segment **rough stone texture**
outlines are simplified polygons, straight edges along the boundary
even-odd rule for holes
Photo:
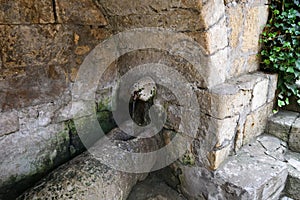
[[[265,104],[267,100],[268,94],[268,89],[269,83],[268,79],[266,79],[256,84],[253,89],[253,97],[252,101],[251,110],[253,111]]]
[[[287,180],[286,187],[285,185],[284,195],[291,198],[295,200],[299,200],[300,198],[300,153],[288,152],[286,156],[285,156],[288,163],[288,170],[289,174]]]
[[[118,128],[109,131],[108,135],[109,141],[113,143],[113,148],[108,153],[106,150],[108,144],[103,142],[103,138],[94,144],[92,148],[88,149],[92,152],[97,154],[93,155],[88,152],[86,152],[77,157],[55,170],[51,173],[34,187],[23,194],[19,199],[39,199],[49,197],[57,199],[72,198],[90,199],[126,199],[129,193],[138,180],[144,179],[146,174],[144,173],[134,173],[132,174],[115,170],[108,167],[100,162],[97,158],[99,150],[105,153],[105,158],[111,160],[115,159],[114,162],[117,166],[114,168],[119,168],[119,165],[127,161],[124,155],[128,152],[136,153],[147,152],[151,152],[158,149],[161,146],[159,136],[145,139],[141,138],[135,138],[126,134]],[[146,168],[150,170],[156,162],[155,157],[148,157],[147,163],[138,164],[139,160],[131,160],[133,167],[143,167],[140,165],[144,164]],[[125,150],[121,154],[116,150],[121,149]],[[125,124],[126,126],[130,124]]]
[[[71,101],[71,90],[82,62],[95,46],[115,33],[132,28],[153,26],[154,27],[169,28],[176,32],[184,33],[200,43],[204,55],[200,62],[205,72],[200,73],[190,63],[179,56],[170,56],[168,52],[156,50],[139,50],[123,56],[109,66],[100,81],[100,85],[96,95],[96,102],[111,98],[112,90],[118,79],[130,69],[138,65],[152,62],[166,64],[181,73],[194,88],[198,94],[201,110],[206,116],[202,124],[206,131],[192,136],[196,144],[190,149],[197,149],[201,158],[194,159],[194,163],[206,163],[208,168],[217,168],[227,156],[243,144],[244,126],[248,118],[255,114],[251,110],[251,101],[259,109],[271,104],[274,91],[275,79],[261,75],[240,75],[257,70],[258,61],[255,55],[258,48],[258,35],[267,17],[266,7],[261,0],[259,5],[252,1],[236,1],[162,0],[139,1],[131,0],[89,0],[77,1],[73,0],[33,1],[3,1],[0,10],[0,111],[4,112],[16,109],[20,119],[18,128],[4,132],[13,132],[0,138],[3,146],[9,145],[9,149],[2,152],[4,163],[8,163],[14,154],[14,165],[22,168],[9,184],[22,183],[28,174],[39,177],[39,173],[44,173],[49,169],[43,167],[44,163],[51,167],[55,165],[48,164],[55,155],[56,148],[62,148],[62,157],[73,151],[63,149],[70,139],[58,136],[57,132],[64,131],[64,124],[74,116],[70,113]],[[164,127],[176,131],[180,130],[179,123],[180,106],[174,96],[165,94],[167,105],[167,123]],[[264,88],[263,96],[252,100],[253,91],[256,84]],[[103,120],[109,118],[112,105],[106,110],[101,110],[101,103],[96,108],[104,112],[98,118]],[[1,176],[7,178],[15,172],[5,170],[2,164]],[[12,149],[26,144],[24,152],[13,152]],[[200,114],[194,112],[183,121],[186,123]],[[48,103],[56,105],[42,109]],[[269,79],[269,86],[265,85],[265,79]],[[34,162],[25,166],[28,160]],[[268,94],[265,98],[265,92],[267,87]],[[193,158],[195,152],[190,152]],[[76,137],[73,142],[80,140]],[[262,104],[266,101],[270,104]],[[12,152],[9,158],[8,152]],[[28,118],[26,112],[30,113]]]
[[[55,17],[54,17],[52,1],[46,0],[23,0],[9,1],[1,0],[0,17],[0,24],[39,24],[54,23],[55,21]]]
[[[56,0],[56,8],[58,15],[58,22],[61,23],[68,23],[86,25],[93,25],[102,26],[107,25],[107,22],[105,18],[100,10],[94,2],[95,1],[89,0],[78,1],[74,0]]]
[[[13,112],[8,112],[0,113],[0,137],[4,135],[6,135],[15,132],[19,130],[19,119],[16,111],[11,111]]]
[[[133,189],[130,194],[128,198],[128,200],[185,200],[185,199],[182,194],[180,194],[176,191],[169,187],[159,176],[155,174],[151,174],[143,181],[138,183]]]
[[[180,187],[184,194],[188,196],[188,199],[258,199],[256,200],[278,199],[283,189],[288,174],[286,165],[284,162],[284,154],[286,151],[286,143],[285,143],[274,137],[268,136],[262,136],[256,141],[244,147],[236,155],[229,158],[219,169],[214,172],[208,170],[202,167],[188,166],[176,165],[182,172],[180,176],[181,183]]]
[[[101,163],[87,152],[86,152],[60,167],[36,184],[36,186],[16,199],[43,199],[47,198],[54,199],[120,199],[126,199],[129,193],[136,182],[143,179],[145,175],[143,174],[130,174],[114,170]]]
[[[300,118],[298,115],[298,117],[292,125],[292,126],[289,139],[288,144],[289,142],[289,148],[294,151],[296,152],[300,152]]]
[[[245,144],[249,143],[252,139],[261,134],[264,133],[267,124],[267,120],[270,115],[271,115],[273,106],[273,103],[269,104],[267,104],[247,116],[246,120],[245,125],[243,136],[243,144]]]
[[[266,130],[268,134],[273,135],[279,138],[284,141],[288,142],[291,129],[292,126],[299,115],[298,113],[289,111],[281,111],[269,118],[267,128]]]
[[[262,30],[267,21],[268,17],[268,8],[267,6],[263,4],[259,6],[255,6],[248,8],[245,21],[245,27],[242,38],[242,48],[241,48],[243,52],[257,52],[258,50],[259,45],[258,44],[259,34]]]

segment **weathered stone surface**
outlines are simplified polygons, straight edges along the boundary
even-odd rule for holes
[[[292,125],[292,126],[289,139],[288,144],[289,142],[289,148],[294,151],[296,152],[300,152],[300,118],[298,115],[298,117]]]
[[[122,31],[135,28],[153,27],[170,28],[177,31],[183,31],[194,30],[192,31],[201,30],[203,27],[199,14],[199,13],[192,10],[178,9],[180,10],[164,11],[166,12],[150,15],[143,15],[141,14],[137,15],[115,16],[110,17],[109,19],[114,26],[117,31]]]
[[[15,132],[19,130],[19,119],[16,111],[11,111],[13,112],[8,112],[0,113],[0,137],[4,135],[6,135]]]
[[[268,95],[267,102],[270,102],[274,101],[275,97],[275,95],[277,87],[278,75],[276,74],[268,74],[269,80],[269,84]]]
[[[95,3],[91,0],[84,0],[80,1],[72,0],[56,0],[56,7],[58,15],[58,22],[63,23],[68,23],[86,25],[95,25],[102,26],[107,25],[107,22],[105,18],[100,10]]]
[[[207,48],[206,50],[208,54],[212,54],[221,49],[226,47],[228,45],[228,41],[226,36],[225,38],[224,36],[227,30],[226,24],[225,17],[224,17],[215,25],[209,29],[205,31],[203,35],[204,35],[208,38],[206,38],[207,43],[206,43],[208,47]],[[225,66],[221,67],[224,68],[225,68]],[[223,64],[224,66],[224,63]]]
[[[45,64],[51,65],[58,64],[64,64],[67,62],[69,54],[72,48],[72,43],[73,37],[72,33],[66,30],[64,26],[58,25],[37,25],[27,26],[23,25],[17,26],[11,26],[1,25],[0,37],[3,46],[1,50],[3,62],[4,67],[23,67],[40,65]]]
[[[102,0],[97,0],[97,2],[104,8],[108,15],[113,16],[142,15],[161,13],[161,12],[166,11],[172,10],[177,8],[180,9],[188,9],[192,10],[194,9],[196,10],[200,9],[201,5],[202,5],[200,1],[196,0],[180,0],[162,1],[152,0],[146,1],[124,0],[114,0],[110,1]]]
[[[263,79],[263,80],[259,82],[254,86],[253,91],[253,95],[251,107],[251,110],[254,111],[266,103],[268,95],[269,84],[269,80],[267,79]]]
[[[247,116],[243,133],[243,144],[247,144],[248,143],[254,138],[257,136],[261,135],[265,130],[268,118],[271,115],[272,111],[273,103],[268,103],[270,104],[266,104],[260,108],[255,111],[251,113]]]
[[[220,19],[224,17],[225,13],[225,6],[223,1],[221,0],[215,0],[213,1],[209,1],[203,2],[202,0],[201,14],[202,20],[204,24],[206,29],[216,24]]]
[[[239,116],[234,116],[230,118],[222,119],[222,120],[211,117],[201,114],[200,120],[199,131],[197,139],[199,138],[199,141],[196,139],[193,145],[194,150],[193,151],[196,155],[197,161],[206,167],[214,170],[218,168],[221,164],[228,156],[232,149],[235,137],[236,132],[236,128]]]
[[[243,17],[244,19],[243,13],[243,9],[242,5],[239,4],[231,7],[227,7],[226,10],[227,15],[228,13],[229,21],[229,26],[230,32],[229,43],[232,48],[236,48],[239,44],[241,42],[240,39],[240,34],[242,33],[243,27],[243,21],[244,23]]]
[[[248,146],[243,147],[236,155],[231,157],[218,169],[214,172],[208,170],[202,167],[188,166],[183,166],[176,162],[177,167],[183,172],[179,177],[181,182],[180,189],[190,199],[255,199],[259,200],[264,199],[278,199],[284,187],[284,184],[287,177],[287,169],[283,156],[286,150],[286,144],[275,137],[268,136],[264,136],[257,139],[260,141],[257,141]]]
[[[38,180],[38,176],[43,175],[50,170],[65,162],[82,151],[83,147],[76,133],[71,133],[68,124],[60,123],[55,124],[51,122],[54,115],[54,111],[60,107],[60,105],[50,103],[32,107],[20,109],[17,114],[19,119],[19,130],[13,134],[6,135],[1,138],[0,143],[1,146],[6,146],[6,148],[1,148],[0,153],[1,160],[0,167],[1,171],[0,176],[0,199],[4,195],[13,198],[13,195],[17,195],[21,191],[22,191]]]
[[[150,174],[145,180],[137,184],[133,189],[130,194],[128,198],[128,200],[185,200],[185,199],[182,194],[180,194],[176,191],[171,188],[159,177],[155,174]]]
[[[255,55],[249,55],[246,62],[246,71],[244,72],[254,72],[258,70],[259,70],[260,60],[260,59],[257,54],[253,54]]]
[[[289,138],[289,134],[291,129],[291,127],[294,123],[299,114],[294,112],[288,111],[280,111],[270,118],[269,118],[267,127],[266,132],[279,138],[284,141],[288,142]]]
[[[137,181],[141,180],[146,176],[143,174],[131,174],[117,171],[110,168],[101,163],[87,152],[86,152],[60,167],[43,179],[33,188],[22,195],[17,199],[43,199],[47,198],[62,199],[72,198],[73,199],[126,199],[133,186],[135,185]]]
[[[300,196],[300,153],[288,152],[286,156],[286,159],[288,163],[288,170],[289,174],[287,180],[284,192],[284,195],[291,198],[295,200],[298,200]]]
[[[234,84],[230,84],[224,83],[226,84],[219,85],[213,88],[209,91],[203,90],[198,90],[197,93],[199,100],[203,106],[200,108],[203,112],[208,114],[219,119],[222,119],[236,115],[242,110],[246,108],[250,105],[251,91],[241,90]]]
[[[243,32],[242,41],[242,48],[241,48],[243,52],[257,52],[259,48],[258,42],[259,38],[259,35],[268,19],[268,7],[265,5],[259,5],[261,6],[257,6],[249,7],[247,11],[245,22],[245,27]]]
[[[1,1],[0,14],[0,24],[37,24],[54,23],[55,21],[53,9],[52,1],[46,0],[18,0],[14,1]]]
[[[224,186],[225,191],[231,191],[230,194],[226,194],[227,198],[231,199],[235,198],[242,199],[278,199],[284,187],[287,176],[287,168],[286,164],[275,159],[269,152],[274,152],[275,147],[283,148],[280,141],[276,138],[272,141],[272,137],[268,138],[261,137],[260,142],[256,142],[243,148],[241,152],[236,156],[229,159],[216,173],[227,183]],[[279,154],[283,155],[284,151],[280,151]],[[265,143],[267,142],[271,143],[268,145]]]
[[[2,84],[0,106],[3,110],[16,109],[22,108],[28,106],[32,106],[49,102],[54,101],[59,104],[60,103],[67,100],[69,98],[69,94],[65,90],[67,87],[64,70],[62,67],[48,66],[40,66],[36,67],[32,66],[25,69],[26,76],[12,77],[2,81]]]

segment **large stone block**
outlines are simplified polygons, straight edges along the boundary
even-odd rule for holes
[[[53,10],[53,6],[52,1],[46,0],[17,0],[13,1],[1,1],[0,14],[0,24],[44,24],[53,23],[55,22],[55,18]]]
[[[288,172],[286,164],[283,159],[286,149],[285,144],[275,137],[265,136],[258,138],[258,141],[244,147],[234,156],[232,156],[215,171],[211,171],[203,167],[193,166],[183,166],[179,163],[175,163],[175,170],[179,170],[182,172],[179,176],[180,182],[180,190],[190,199],[251,199],[259,200],[278,199],[282,191],[283,191]]]
[[[221,0],[214,0],[210,1],[202,1],[201,10],[201,15],[202,23],[204,23],[205,27],[205,29],[207,29],[214,25],[220,20],[224,17],[225,13],[225,6],[223,1]],[[227,34],[224,33],[224,38],[227,38]]]
[[[0,137],[4,135],[6,135],[15,132],[19,130],[19,119],[16,111],[11,111],[13,112],[6,112],[0,113]]]
[[[209,91],[201,90],[197,91],[200,104],[200,108],[203,112],[208,114],[219,119],[223,119],[227,117],[231,117],[238,114],[243,110],[248,108],[250,104],[251,96],[251,91],[244,90],[240,90],[236,85],[226,83],[215,87]]]
[[[199,10],[201,6],[201,1],[195,0],[170,0],[162,1],[152,0],[146,1],[124,0],[113,0],[109,1],[103,0],[97,0],[102,7],[104,8],[108,15],[112,16],[116,16],[139,15],[143,15],[156,14],[156,13],[170,10],[178,8],[181,9]]]
[[[228,16],[229,20],[229,28],[230,30],[229,43],[232,48],[237,48],[240,42],[240,36],[242,32],[243,28],[243,24],[244,20],[243,9],[242,5],[238,4],[230,7],[228,7],[226,8],[226,12]]]
[[[257,52],[259,48],[258,42],[259,40],[259,35],[267,21],[268,17],[268,6],[266,5],[261,4],[252,7],[248,7],[247,14],[246,12],[245,26],[242,38],[242,51],[245,52]]]
[[[73,37],[72,32],[69,31],[64,27],[60,25],[33,25],[29,26],[25,25],[11,26],[1,25],[0,38],[2,45],[1,51],[3,62],[3,66],[6,68],[34,66],[41,65],[45,65],[66,64],[73,47]]]
[[[115,16],[109,18],[112,24],[114,24],[114,28],[118,31],[122,31],[135,28],[154,27],[166,28],[170,28],[177,31],[194,31],[199,30],[203,28],[203,26],[201,22],[199,13],[192,10],[177,9],[179,10],[174,9],[170,11],[166,11],[162,13],[158,13],[146,16],[141,14],[137,15]]]
[[[253,199],[257,200],[264,199],[278,199],[283,191],[287,175],[287,167],[285,163],[276,159],[276,156],[282,157],[284,153],[280,139],[263,137],[249,146],[242,148],[241,152],[237,154],[237,156],[232,157],[218,170],[216,172],[223,181],[222,188],[225,192],[225,199]]]
[[[104,16],[100,10],[94,2],[95,1],[89,0],[83,0],[79,1],[73,0],[55,0],[56,2],[56,6],[58,17],[58,22],[61,23],[68,23],[86,25],[92,25],[103,26],[107,25],[107,22]]]
[[[210,169],[216,170],[221,164],[228,156],[232,149],[235,137],[237,124],[239,116],[234,116],[230,118],[222,119],[222,120],[211,117],[201,114],[201,116],[198,137],[199,141],[196,139],[193,145],[193,150],[195,153],[199,163]]]
[[[252,112],[247,116],[243,133],[243,144],[247,144],[248,143],[254,138],[260,135],[265,131],[267,123],[268,117],[271,115],[272,111],[273,103],[269,103],[267,104],[266,104],[255,111]]]
[[[294,123],[293,122],[292,126],[289,139],[288,144],[289,142],[289,148],[294,151],[296,152],[300,152],[300,118],[298,115],[298,117]]]
[[[228,45],[228,41],[227,37],[224,37],[225,34],[219,34],[222,33],[226,33],[227,30],[225,18],[224,16],[219,22],[209,29],[204,32],[204,33],[206,36],[207,44],[208,48],[205,50],[209,53],[207,54],[212,54],[221,49],[226,47]],[[225,68],[225,66],[222,66],[222,68]]]
[[[267,127],[266,132],[271,135],[273,135],[279,138],[284,141],[288,142],[289,138],[289,135],[291,128],[299,114],[294,112],[288,111],[281,111],[269,118]]]

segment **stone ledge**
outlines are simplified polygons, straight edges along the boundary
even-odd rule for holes
[[[288,111],[281,111],[269,118],[268,123],[267,130],[266,132],[271,135],[273,135],[279,138],[284,141],[288,142],[289,138],[289,134],[292,126],[299,115],[299,113]]]

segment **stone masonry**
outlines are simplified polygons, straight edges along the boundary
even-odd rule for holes
[[[112,118],[112,94],[118,81],[129,69],[141,64],[150,63],[162,63],[175,69],[190,82],[200,106],[200,124],[197,134],[187,136],[192,143],[191,149],[187,149],[187,156],[193,160],[193,168],[203,167],[209,170],[216,170],[229,155],[234,153],[253,139],[263,133],[266,125],[267,117],[271,114],[277,79],[275,75],[258,72],[259,61],[256,55],[259,49],[258,39],[261,31],[268,18],[268,8],[265,0],[245,0],[241,1],[227,0],[153,0],[147,1],[125,0],[14,0],[10,1],[1,1],[0,15],[0,147],[0,194],[0,199],[5,195],[13,196],[20,193],[50,171],[84,151],[72,120],[71,106],[72,98],[71,92],[80,66],[88,54],[99,44],[114,34],[135,28],[152,27],[166,28],[189,36],[202,47],[203,60],[201,64],[205,70],[205,74],[198,75],[191,64],[179,56],[173,56],[168,52],[150,49],[144,49],[131,52],[122,56],[108,67],[100,81],[95,97],[95,104],[98,119],[107,132],[116,126]],[[167,89],[158,88],[156,101],[167,107],[166,133],[180,132],[179,121],[190,121],[180,117],[180,106]],[[170,134],[165,134],[166,144],[170,139]]]

